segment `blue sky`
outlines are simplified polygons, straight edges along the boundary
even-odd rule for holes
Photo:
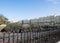
[[[60,15],[60,0],[0,0],[0,14],[3,14],[5,16],[10,20],[20,20],[24,19],[37,18],[45,16],[54,15],[54,14],[59,15]]]

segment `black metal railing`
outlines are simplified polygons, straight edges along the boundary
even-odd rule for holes
[[[8,32],[10,33],[4,32],[0,32],[0,43],[54,43],[58,41],[60,39],[59,34],[60,30],[52,30],[54,31],[50,31],[38,32],[27,32],[15,33],[14,32],[12,33]]]

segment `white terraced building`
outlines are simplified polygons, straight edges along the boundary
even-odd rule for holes
[[[8,25],[3,24],[1,25],[0,26],[0,31]]]

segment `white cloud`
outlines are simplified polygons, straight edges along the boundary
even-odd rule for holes
[[[18,20],[8,20],[13,23],[20,21]]]
[[[53,3],[54,4],[59,4],[60,2],[60,0],[46,0]]]

